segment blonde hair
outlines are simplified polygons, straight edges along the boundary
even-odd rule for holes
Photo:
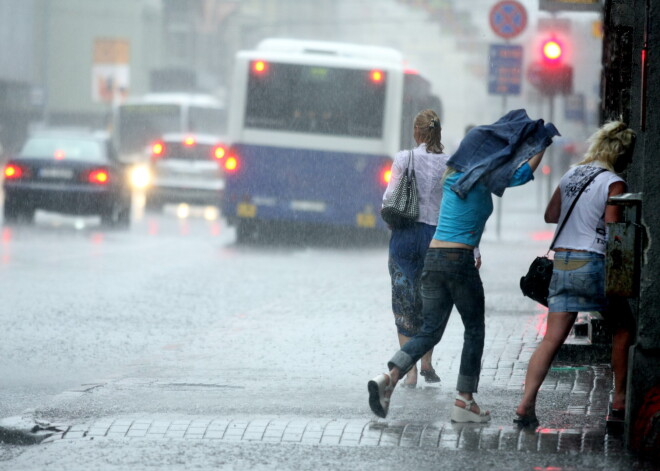
[[[590,145],[582,161],[576,165],[581,165],[596,162],[600,163],[610,171],[615,172],[615,164],[620,157],[625,156],[634,144],[635,140],[635,132],[629,128],[623,121],[610,121],[601,126],[589,139]]]
[[[436,112],[430,109],[425,109],[417,114],[414,120],[414,125],[421,141],[426,144],[427,151],[434,153],[443,153],[444,147],[441,142],[441,129],[440,120]]]
[[[458,172],[457,170],[452,167],[448,166],[447,166],[445,171],[442,176],[441,181],[441,186],[444,186],[446,179],[451,176]]]

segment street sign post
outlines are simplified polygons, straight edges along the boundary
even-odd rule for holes
[[[494,5],[491,10],[489,16],[491,28],[499,36],[505,39],[510,39],[520,34],[525,28],[527,24],[527,15],[526,10],[523,5],[516,1],[512,0],[503,0]]]
[[[522,46],[512,45],[503,45],[491,44],[489,50],[489,55],[490,61],[489,66],[488,93],[498,95],[519,95],[521,92],[523,50]]]

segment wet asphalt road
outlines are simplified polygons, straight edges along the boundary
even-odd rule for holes
[[[24,415],[71,426],[121,418],[173,421],[225,417],[237,422],[281,419],[308,422],[318,419],[368,422],[373,419],[366,402],[366,381],[381,371],[397,345],[389,304],[386,245],[328,242],[299,244],[292,240],[244,245],[235,244],[235,232],[220,219],[206,219],[203,209],[195,208],[189,218],[179,218],[172,206],[159,214],[142,214],[138,209],[130,231],[105,231],[96,222],[39,213],[36,226],[0,229],[0,285],[4,296],[0,314],[4,328],[0,368],[0,417]],[[441,462],[450,469],[607,469],[630,469],[630,462],[619,454],[531,454],[501,450],[474,452],[452,450],[367,447],[309,447],[278,443],[205,443],[201,441],[75,440],[29,447],[0,446],[0,469],[84,469],[241,469],[437,469]],[[532,341],[538,336],[536,304],[521,297],[515,284],[533,256],[544,252],[552,228],[540,222],[534,191],[521,189],[507,193],[511,203],[504,207],[499,238],[495,219],[490,222],[482,243],[484,281],[492,351],[505,349],[508,336],[526,315]],[[444,381],[438,386],[422,385],[415,391],[400,391],[391,412],[393,422],[447,423],[462,338],[460,319],[453,315],[444,342],[436,350],[434,363]],[[493,409],[497,430],[509,423],[520,385],[503,389],[495,367],[493,381],[485,382],[482,402]],[[585,418],[582,427],[593,427],[599,417]]]

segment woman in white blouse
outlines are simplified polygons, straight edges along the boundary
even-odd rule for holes
[[[441,142],[441,128],[439,116],[432,110],[428,109],[420,112],[414,119],[414,136],[417,146],[412,151],[412,156],[417,183],[420,210],[418,219],[407,227],[392,230],[389,248],[388,268],[391,277],[392,295],[392,306],[400,346],[404,345],[409,339],[417,333],[422,324],[422,301],[420,291],[420,280],[426,252],[435,231],[442,197],[442,187],[441,180],[449,156],[443,152],[444,147]],[[411,150],[401,150],[395,157],[392,165],[391,178],[383,197],[385,201],[397,185],[408,166],[411,156]],[[421,358],[421,374],[427,382],[433,383],[441,381],[432,365],[432,349]],[[415,387],[417,383],[417,369],[415,365],[408,373],[404,385],[408,387]]]

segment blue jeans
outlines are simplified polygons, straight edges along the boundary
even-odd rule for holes
[[[567,251],[556,251],[554,257],[554,267],[550,285],[548,298],[549,312],[574,312],[603,311],[607,304],[605,293],[605,257],[600,254],[589,252]]]
[[[475,266],[473,250],[446,248],[430,248],[426,255],[421,287],[424,321],[420,331],[396,353],[388,363],[389,368],[398,367],[403,375],[429,350],[441,340],[454,305],[460,314],[465,329],[459,375],[456,389],[461,392],[477,392],[485,337],[484,294],[483,287],[478,270]]]

